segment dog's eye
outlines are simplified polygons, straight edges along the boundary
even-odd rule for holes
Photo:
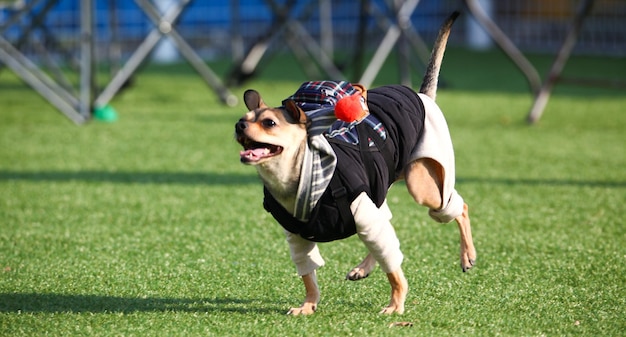
[[[260,123],[266,128],[271,128],[276,126],[277,125],[275,121],[271,119],[265,119]]]

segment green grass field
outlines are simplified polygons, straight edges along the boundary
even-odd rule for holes
[[[539,124],[531,127],[524,122],[532,101],[524,80],[502,53],[475,53],[452,49],[446,55],[438,101],[448,118],[457,156],[457,187],[471,207],[478,266],[464,275],[458,265],[458,233],[455,224],[439,225],[430,220],[426,210],[413,204],[401,183],[390,191],[389,200],[405,257],[404,269],[411,287],[404,316],[383,316],[376,314],[388,301],[388,284],[380,269],[361,282],[344,281],[345,273],[366,254],[357,238],[320,245],[327,264],[319,273],[322,298],[317,314],[309,317],[286,317],[287,308],[300,304],[304,291],[290,259],[281,229],[261,207],[262,189],[253,169],[239,164],[238,147],[233,138],[233,124],[245,110],[242,104],[235,108],[225,107],[188,66],[149,66],[136,76],[135,85],[111,102],[121,117],[116,123],[95,122],[77,128],[7,70],[0,72],[0,336],[76,335],[109,336],[623,336],[626,330],[626,94],[623,90],[558,85]],[[270,104],[278,104],[306,80],[292,60],[279,58],[271,60],[260,76],[235,92],[239,97],[246,87],[257,88]],[[626,79],[625,59],[575,57],[567,65],[565,75]],[[397,82],[395,66],[388,65],[376,84]],[[544,75],[552,58],[537,55],[531,59]],[[413,327],[388,327],[398,321],[413,322]]]

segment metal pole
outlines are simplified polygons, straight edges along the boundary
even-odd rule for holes
[[[0,61],[5,64],[10,68],[21,78],[35,90],[76,124],[81,124],[86,121],[83,116],[75,110],[76,99],[57,84],[44,73],[42,72],[24,56],[20,52],[13,48],[10,43],[0,36]]]
[[[382,41],[359,81],[362,84],[366,87],[370,87],[379,72],[384,62],[396,44],[402,33],[400,26],[393,24],[389,26],[385,36]],[[403,3],[398,11],[398,16],[410,16],[418,5],[420,0],[408,0]]]
[[[151,5],[148,1],[137,1],[137,3],[153,22],[153,23],[159,27],[159,31],[162,35],[171,37],[173,42],[181,53],[205,81],[218,95],[223,102],[231,107],[237,105],[237,98],[224,86],[219,78],[204,62],[184,39],[178,33],[173,27],[174,21],[166,21],[158,12],[155,7]],[[182,10],[191,0],[184,0],[176,5]]]
[[[332,58],[334,51],[333,33],[332,18],[332,5],[330,0],[320,0],[319,4],[320,28],[321,41],[320,42],[321,47],[320,51],[324,53]],[[324,57],[324,55],[320,55],[320,57]]]
[[[401,33],[396,44],[398,55],[399,71],[400,83],[406,86],[411,86],[411,77],[409,65],[410,61],[410,50],[409,52],[407,37],[405,33],[406,29],[410,26],[410,13],[403,13],[399,11],[402,4],[402,0],[395,0],[393,3],[394,9],[393,9],[396,14],[396,21],[398,24]]]
[[[539,75],[533,66],[524,56],[514,44],[506,35],[492,20],[483,9],[478,0],[465,0],[466,5],[474,17],[485,29],[491,36],[497,44],[511,59],[525,76],[527,80],[531,90],[534,94],[538,93],[541,85],[541,80]]]
[[[241,25],[240,0],[231,0],[231,41],[231,51],[232,59],[235,63],[239,63],[243,60],[244,56],[244,42],[242,34]]]
[[[575,17],[571,27],[555,60],[544,83],[538,92],[528,117],[528,122],[532,124],[536,123],[540,118],[546,106],[552,90],[566,63],[577,41],[580,30],[584,21],[584,18],[590,13],[594,0],[583,0],[578,12]]]
[[[81,0],[80,7],[80,22],[81,30],[80,37],[81,49],[80,72],[80,95],[78,111],[86,120],[90,118],[92,107],[93,92],[95,87],[94,82],[93,37],[93,0]]]

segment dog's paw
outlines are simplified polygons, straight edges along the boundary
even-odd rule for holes
[[[403,314],[404,312],[404,306],[402,305],[389,305],[381,310],[379,314],[383,314],[387,315],[396,313],[399,314]]]
[[[359,280],[366,278],[369,276],[369,272],[362,268],[357,267],[353,269],[346,275],[346,280],[356,281]]]
[[[302,315],[309,315],[314,314],[317,308],[318,307],[314,304],[310,303],[306,303],[301,306],[302,307],[295,308],[291,308],[287,313],[287,315],[291,315],[295,316]]]
[[[374,257],[370,254],[368,254],[361,263],[352,269],[346,276],[347,280],[355,281],[363,279],[368,277],[375,267],[377,262]]]
[[[476,252],[472,250],[473,251],[467,252],[462,252],[460,257],[461,261],[461,267],[464,273],[465,272],[466,272],[474,266],[476,262]]]

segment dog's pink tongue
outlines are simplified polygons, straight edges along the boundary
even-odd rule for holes
[[[258,148],[256,149],[252,149],[241,151],[240,152],[240,156],[242,159],[249,160],[253,160],[251,161],[257,160],[261,158],[268,153],[268,149],[264,148]]]

